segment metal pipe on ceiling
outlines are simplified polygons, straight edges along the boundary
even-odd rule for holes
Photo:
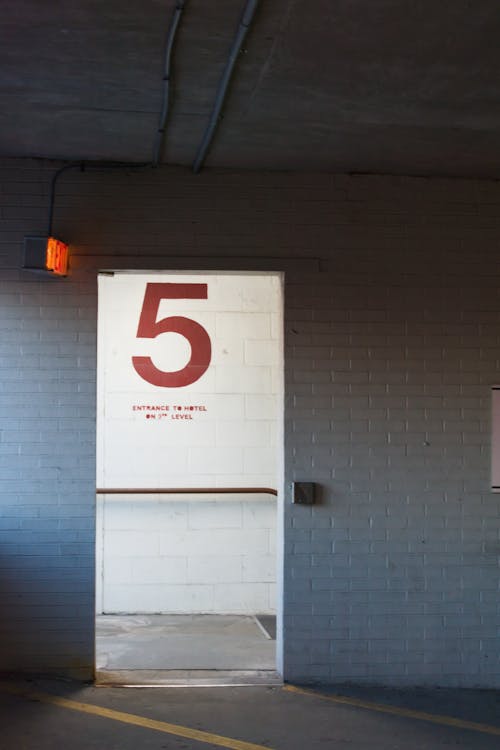
[[[162,103],[157,133],[154,146],[152,163],[154,167],[159,165],[169,111],[171,69],[171,60],[174,43],[181,16],[185,6],[185,0],[177,0],[171,20],[167,36],[164,60],[163,85]]]
[[[198,173],[202,167],[211,143],[220,117],[220,113],[223,106],[227,91],[240,49],[251,25],[259,0],[247,0],[245,8],[238,28],[219,84],[213,108],[210,119],[197,152],[193,166],[193,172]]]

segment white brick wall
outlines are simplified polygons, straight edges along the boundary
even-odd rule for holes
[[[108,613],[194,613],[242,614],[275,613],[276,558],[274,540],[276,536],[276,498],[263,495],[256,499],[228,496],[216,501],[199,500],[195,496],[177,500],[145,495],[133,501],[130,496],[108,495],[98,499],[101,521],[97,527],[97,546],[100,552],[97,598],[98,611]]]
[[[212,274],[206,271],[199,274],[131,273],[99,276],[98,355],[97,484],[99,488],[120,487],[279,487],[277,467],[283,447],[276,444],[277,420],[281,418],[283,397],[283,330],[272,330],[271,317],[282,317],[281,277],[277,274]],[[276,502],[272,495],[212,494],[216,502],[206,502],[208,495],[162,495],[157,501],[146,495],[136,497],[109,495],[98,499],[97,549],[99,556],[97,603],[99,613],[274,613],[275,554]],[[170,373],[182,369],[190,356],[190,346],[182,336],[167,334],[156,340],[136,338],[137,326],[150,284],[202,284],[206,286],[204,299],[164,299],[154,311],[153,322],[173,315],[203,323],[212,348],[210,366],[195,382],[183,387],[159,387],[139,377],[132,365],[132,357],[140,353],[151,356],[155,366]],[[263,391],[270,410],[249,418],[245,409],[245,398],[258,399]],[[129,584],[115,580],[116,559],[132,572]],[[256,560],[264,555],[268,564],[263,568]],[[161,405],[162,411],[153,411],[147,405]],[[251,513],[255,502],[264,509]]]
[[[92,660],[95,270],[99,267],[182,267],[190,255],[197,267],[286,269],[286,478],[316,479],[321,485],[321,503],[312,508],[285,506],[285,673],[286,679],[500,687],[498,626],[500,529],[499,496],[490,492],[490,385],[499,382],[499,340],[498,253],[500,186],[494,182],[323,175],[205,172],[196,177],[183,170],[162,169],[136,175],[68,172],[59,182],[54,226],[75,246],[70,280],[48,284],[18,271],[22,237],[45,229],[49,179],[56,165],[12,161],[1,164],[2,267],[0,408],[2,412],[0,443],[2,494],[0,533],[2,601],[0,659],[2,669],[51,669],[88,675]]]
[[[280,274],[182,273],[150,273],[103,275],[99,277],[98,403],[97,487],[149,487],[258,486],[277,487],[277,461],[283,447],[276,444],[276,426],[283,399],[283,331],[271,325],[272,318],[282,318],[282,295]],[[154,320],[179,315],[203,325],[211,343],[210,367],[195,382],[182,387],[159,387],[138,376],[131,363],[133,357],[139,355],[151,357],[155,367],[168,372],[182,370],[189,358],[190,348],[183,336],[168,333],[153,339],[136,337],[148,284],[206,284],[206,299],[163,299]],[[257,418],[247,416],[244,398],[258,399],[262,394],[272,404],[270,414],[259,413]],[[176,409],[190,408],[194,403],[199,409],[188,421],[176,420]],[[160,414],[143,412],[148,403],[170,411]]]

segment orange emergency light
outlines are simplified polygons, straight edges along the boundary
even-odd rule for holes
[[[23,268],[32,271],[50,276],[65,277],[68,272],[68,245],[53,237],[24,237],[24,257]]]

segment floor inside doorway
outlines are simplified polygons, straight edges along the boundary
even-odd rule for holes
[[[150,683],[154,679],[152,673],[175,672],[204,674],[207,679],[215,672],[236,672],[275,673],[275,618],[268,616],[208,615],[98,615],[96,619],[96,671],[103,682],[112,672],[115,676],[112,681],[119,681],[115,674],[120,673],[123,678],[128,677],[130,672],[142,671]],[[157,674],[158,679],[163,675]]]

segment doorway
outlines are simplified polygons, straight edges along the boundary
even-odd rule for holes
[[[96,574],[96,671],[98,682],[151,684],[276,682],[281,672],[281,624],[283,540],[283,297],[280,273],[205,272],[116,272],[99,274]]]

